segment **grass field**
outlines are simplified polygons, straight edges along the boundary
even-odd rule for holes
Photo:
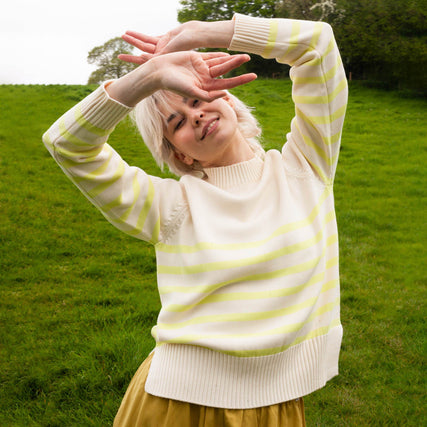
[[[156,289],[154,252],[150,246],[118,232],[95,210],[61,172],[41,143],[41,136],[53,121],[92,90],[83,86],[0,86],[0,421],[0,426],[107,426],[111,424],[131,376],[154,345],[149,331],[155,323],[159,305]],[[426,227],[427,101],[419,99],[400,98],[396,93],[379,91],[352,84],[335,191],[337,215],[340,231],[340,263],[342,290],[342,320],[345,332],[340,361],[340,375],[305,399],[308,426],[427,426],[426,401]],[[234,91],[256,109],[256,114],[262,124],[267,148],[280,148],[293,111],[289,81],[259,81]],[[127,160],[154,174],[160,174],[130,123],[124,120],[109,140]]]

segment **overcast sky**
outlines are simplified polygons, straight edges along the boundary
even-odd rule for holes
[[[111,38],[122,35],[128,29],[144,32],[151,35],[162,34],[178,25],[176,18],[180,0],[73,0],[65,2],[58,0],[6,0],[0,9],[0,84],[86,84],[90,74],[96,67],[87,63],[87,54],[93,47],[101,45]]]

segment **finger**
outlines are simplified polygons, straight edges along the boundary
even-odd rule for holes
[[[146,62],[150,59],[151,59],[152,55],[148,54],[142,54],[138,56],[126,54],[121,54],[117,57],[121,60],[126,62],[138,64],[140,65]]]
[[[151,36],[141,33],[134,31],[130,30],[125,32],[125,34],[130,36],[134,38],[143,42],[155,45],[159,41],[160,37],[156,36]]]
[[[216,99],[226,96],[228,94],[224,91],[220,90],[207,91],[200,89],[196,88],[192,91],[194,92],[193,97],[200,100],[207,102],[211,102],[215,100]]]
[[[123,36],[122,34],[122,39],[133,46],[144,52],[153,53],[154,53],[155,49],[155,45],[154,45],[150,43],[144,42],[130,35],[126,34],[124,34]]]
[[[211,61],[219,60],[219,61],[223,58],[228,58],[232,56],[229,53],[217,51],[218,52],[201,52],[199,53],[204,61],[207,63]]]
[[[225,74],[234,69],[240,66],[244,63],[249,61],[250,59],[249,55],[244,54],[242,55],[234,55],[226,59],[219,59],[215,62],[210,60],[211,64],[206,63],[210,68],[210,75],[215,78]]]
[[[219,56],[221,57],[205,60],[205,64],[210,68],[215,67],[215,66],[224,64],[233,59],[233,56],[229,55],[227,56],[229,57]]]
[[[238,76],[230,78],[222,79],[216,79],[211,82],[206,89],[209,89],[209,91],[214,91],[230,89],[241,85],[246,84],[256,79],[257,75],[253,73],[249,73]]]

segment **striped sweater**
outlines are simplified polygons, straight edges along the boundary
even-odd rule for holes
[[[303,396],[321,387],[338,372],[338,357],[342,334],[339,304],[338,243],[332,187],[347,99],[347,84],[338,50],[330,26],[324,23],[281,19],[266,19],[235,15],[235,30],[230,49],[257,54],[291,65],[292,93],[296,113],[282,151],[272,150],[267,152],[264,159],[257,158],[230,166],[206,169],[207,180],[188,175],[176,180],[150,176],[138,168],[129,166],[106,141],[116,124],[131,110],[109,98],[102,86],[57,121],[44,135],[44,143],[64,171],[111,223],[128,234],[152,243],[156,250],[158,287],[162,304],[157,323],[152,332],[157,343],[145,390],[154,395],[215,407],[248,408],[269,405]]]

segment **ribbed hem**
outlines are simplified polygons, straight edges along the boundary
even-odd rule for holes
[[[302,397],[324,386],[329,379],[338,374],[338,358],[342,335],[342,326],[334,328],[326,335],[309,340],[290,348],[284,352],[269,356],[255,357],[236,357],[200,347],[189,345],[166,344],[156,347],[145,389],[147,393],[157,396],[207,406],[234,409],[246,409],[271,405]]]
[[[85,118],[87,120],[93,125],[104,130],[112,130],[133,108],[128,107],[109,97],[105,89],[104,85],[102,85],[82,101],[79,106],[81,112]]]
[[[209,168],[205,168],[204,171],[208,177],[207,181],[220,188],[227,189],[244,183],[257,182],[261,178],[264,164],[260,158],[255,156],[253,159],[228,166]]]
[[[234,34],[228,49],[235,51],[242,51],[262,55],[269,39],[270,31],[270,20],[262,18],[255,18],[239,14],[235,14],[233,18],[235,22]]]

